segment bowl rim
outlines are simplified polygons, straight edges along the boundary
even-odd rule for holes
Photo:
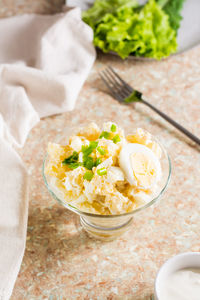
[[[133,211],[121,214],[115,214],[105,215],[97,214],[86,212],[80,210],[74,206],[70,205],[69,203],[65,203],[60,199],[56,196],[56,195],[51,189],[47,181],[47,179],[45,175],[45,166],[46,160],[48,156],[48,153],[45,155],[42,166],[42,173],[45,184],[49,192],[53,197],[55,199],[63,206],[76,213],[80,215],[81,215],[89,217],[108,218],[112,218],[130,216],[145,209],[146,208],[150,207],[152,205],[159,199],[166,189],[170,181],[172,168],[170,158],[164,146],[154,137],[154,140],[158,143],[165,155],[167,159],[168,163],[168,170],[169,170],[166,181],[163,187],[157,196],[147,203],[133,210]]]
[[[169,258],[162,264],[157,273],[154,284],[154,296],[156,297],[155,300],[159,300],[159,281],[160,277],[165,270],[168,266],[173,264],[178,260],[181,258],[183,262],[184,261],[188,258],[192,257],[196,257],[195,256],[200,258],[200,252],[195,252],[197,251],[192,252],[190,251],[188,252],[184,252],[176,254],[173,256]],[[180,268],[179,269],[180,271]]]

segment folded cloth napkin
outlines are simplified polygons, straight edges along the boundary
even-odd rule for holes
[[[92,44],[92,30],[81,21],[81,15],[79,7],[63,13],[49,16],[45,15],[27,15],[17,16],[0,20],[0,129],[0,187],[1,191],[0,204],[0,299],[5,300],[10,298],[16,278],[18,274],[23,256],[25,247],[28,207],[28,176],[24,165],[14,148],[23,146],[32,127],[38,123],[41,117],[68,111],[74,108],[77,97],[84,82],[87,77],[95,58],[95,50]]]

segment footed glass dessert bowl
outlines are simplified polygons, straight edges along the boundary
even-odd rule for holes
[[[88,137],[88,133],[84,135],[84,130],[80,133],[71,137],[64,135],[58,144],[50,144],[43,163],[43,176],[46,187],[55,200],[66,208],[72,211],[80,216],[80,221],[82,226],[90,236],[106,241],[112,240],[122,235],[131,225],[135,214],[151,206],[160,199],[169,182],[171,173],[171,164],[170,159],[164,147],[153,137],[140,129],[134,134],[125,137],[119,127],[111,122],[104,124],[103,131],[92,135],[92,140]],[[156,189],[150,190],[149,186],[159,174],[159,180],[156,185]],[[81,146],[78,142],[77,135],[83,141],[88,143]],[[159,158],[159,162],[151,152],[151,150],[145,148],[151,148]],[[86,132],[91,131],[91,123],[90,128],[86,128]],[[147,136],[150,140],[147,143]],[[99,131],[95,125],[95,130]]]

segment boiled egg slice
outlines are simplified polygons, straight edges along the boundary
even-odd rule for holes
[[[119,155],[119,164],[125,175],[126,179],[130,185],[136,186],[142,189],[150,189],[160,180],[161,176],[161,166],[159,160],[152,150],[145,146],[140,144],[134,143],[127,143],[122,149]]]

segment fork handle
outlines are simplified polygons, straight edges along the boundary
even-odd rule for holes
[[[151,108],[151,109],[157,113],[167,121],[188,137],[199,145],[200,145],[200,139],[194,135],[182,126],[176,122],[164,113],[162,112],[158,109],[148,102],[142,99],[141,103],[142,103],[146,105]]]

